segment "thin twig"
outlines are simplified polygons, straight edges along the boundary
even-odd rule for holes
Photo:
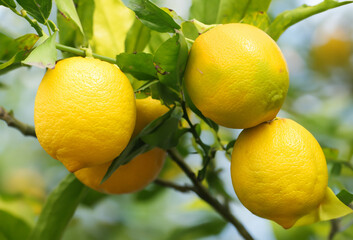
[[[221,204],[216,198],[212,196],[204,186],[198,181],[196,176],[192,170],[189,167],[183,160],[175,150],[168,150],[168,155],[172,158],[183,171],[191,181],[194,186],[193,190],[197,195],[211,206],[215,210],[227,221],[231,223],[246,240],[253,240],[252,236],[249,233],[238,219],[233,216],[226,205]]]
[[[23,135],[27,136],[31,136],[36,137],[35,131],[33,127],[27,124],[23,123],[15,118],[11,112],[7,112],[4,108],[0,106],[0,119],[6,122],[8,126],[18,129]]]
[[[334,219],[330,221],[331,223],[331,228],[328,238],[328,240],[333,240],[335,235],[339,232],[340,232],[340,220],[338,219]]]
[[[80,56],[86,56],[86,54],[85,50],[75,48],[67,46],[62,44],[56,43],[56,47],[57,49],[62,51],[67,52]],[[92,55],[93,57],[110,63],[115,64],[116,64],[116,60],[113,58],[108,57],[104,56],[94,53],[92,53]]]
[[[214,157],[215,155],[215,151],[209,146],[204,143],[201,139],[196,130],[195,126],[191,121],[188,116],[186,108],[185,102],[182,102],[183,116],[183,117],[187,122],[190,127],[190,131],[194,138],[196,143],[201,147],[204,153],[203,155],[202,153],[203,163],[203,168],[200,172],[199,170],[199,174],[197,178],[198,181],[202,181],[204,178],[206,174],[207,167],[210,162]]]
[[[172,182],[166,181],[161,179],[157,179],[153,182],[156,184],[164,187],[168,187],[176,190],[180,192],[187,193],[185,192],[195,191],[194,187],[192,186],[185,185],[183,186],[176,184]]]

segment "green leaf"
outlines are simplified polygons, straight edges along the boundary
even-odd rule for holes
[[[71,19],[74,22],[84,36],[83,26],[82,28],[82,26],[78,15],[74,4],[73,0],[55,0],[58,9],[67,19]]]
[[[57,32],[56,32],[48,38],[41,44],[34,49],[30,54],[22,63],[29,65],[36,66],[42,68],[49,68],[53,69],[55,67],[55,63],[57,59],[57,54],[55,38],[56,39]]]
[[[251,12],[249,13],[243,18],[242,23],[246,23],[248,24],[253,25],[263,30],[266,30],[268,27],[270,23],[270,19],[266,12],[262,11],[254,11],[256,12]]]
[[[1,5],[11,8],[16,8],[16,4],[14,0],[0,0],[0,5]]]
[[[0,209],[0,234],[2,234],[3,235],[4,239],[11,240],[22,239],[26,239],[30,233],[31,229],[30,225],[23,219],[19,217],[14,215],[11,213],[4,210]],[[1,240],[1,235],[0,238]]]
[[[180,131],[179,132],[178,124],[183,114],[181,107],[177,107],[173,109],[169,118],[165,120],[163,124],[152,133],[150,134],[141,136],[142,140],[149,145],[154,147],[158,147],[166,150],[176,146],[178,142],[179,138],[184,132]]]
[[[353,194],[352,194],[345,190],[342,190],[336,195],[338,199],[344,203],[345,205],[349,205],[353,200]]]
[[[16,52],[17,49],[14,49],[10,47],[3,47],[1,48],[0,49],[0,60],[7,60],[11,58]],[[14,41],[14,39],[13,38],[6,35],[0,32],[0,46],[10,46]]]
[[[172,89],[168,87],[160,82],[158,82],[150,87],[152,94],[152,98],[157,99],[161,99],[164,103],[166,105],[172,105],[176,103],[174,102],[180,102],[181,100],[181,96],[179,92]]]
[[[50,14],[52,5],[52,0],[17,0],[17,1],[21,6],[29,14],[33,17],[39,22],[43,24],[45,24]]]
[[[136,78],[142,80],[150,80],[157,79],[157,71],[153,63],[153,55],[148,53],[138,53],[134,54],[128,53],[122,53],[116,56],[116,58],[117,64],[121,70],[125,73],[129,73],[135,77]]]
[[[0,60],[8,60],[14,56],[17,53],[21,51],[25,51],[29,52],[32,48],[39,38],[36,34],[26,34],[16,39],[9,37],[4,34],[0,33],[0,45],[3,46],[8,46],[5,48],[1,48],[0,51]]]
[[[338,163],[334,163],[331,169],[331,175],[335,175],[336,176],[340,175],[342,168],[342,164]]]
[[[177,34],[171,38],[166,41],[159,47],[155,53],[153,60],[157,69],[159,78],[161,83],[170,88],[178,92],[180,91],[181,81],[185,68],[188,56],[188,50],[186,42],[184,36],[181,34]]]
[[[77,207],[86,194],[87,188],[72,174],[68,174],[64,179],[52,192],[49,196],[41,212],[38,220],[28,240],[36,240],[43,239],[57,240],[61,239],[61,237],[66,227],[73,215]]]
[[[181,240],[179,239],[188,240],[192,240],[204,238],[211,236],[216,236],[221,233],[221,232],[225,227],[228,223],[221,219],[214,217],[207,217],[207,221],[194,226],[186,227],[179,228],[174,230],[171,235],[166,239],[171,240]]]
[[[266,31],[272,38],[276,41],[287,28],[302,20],[303,20],[311,16],[333,8],[352,3],[353,1],[348,1],[338,2],[334,0],[326,0],[314,6],[310,6],[304,5],[295,9],[291,10],[285,11],[278,15],[270,25]]]
[[[0,63],[0,74],[3,74],[10,70],[9,66],[12,66],[11,70],[12,69],[22,66],[21,61],[27,57],[30,51],[39,38],[36,34],[27,34],[15,39],[10,38],[5,35],[0,33],[0,46],[8,46],[0,51],[0,60],[2,60]]]
[[[194,21],[186,21],[181,24],[181,29],[183,33],[183,34],[186,38],[194,40],[199,36],[199,32],[197,28],[195,26],[193,22]]]
[[[139,18],[142,23],[151,29],[160,32],[175,32],[175,29],[180,29],[180,27],[173,19],[169,14],[164,11],[154,4],[147,0],[128,0],[127,7],[128,7],[135,12],[137,17]]]
[[[93,19],[95,8],[95,1],[93,0],[78,0],[77,3],[77,11],[79,18],[80,21],[81,19],[81,24],[84,32],[87,39],[88,40],[92,39],[93,35]]]
[[[220,2],[223,2],[220,0],[207,0],[209,1],[201,0],[192,0],[192,4],[190,8],[190,19],[197,19],[197,20],[206,24],[213,24],[217,22],[217,13],[220,6]]]
[[[157,141],[147,136],[151,136],[156,133],[160,135],[161,132],[164,132],[165,127],[162,126],[167,125],[172,128],[171,122],[173,122],[175,118],[178,118],[178,114],[179,108],[173,108],[165,114],[148,124],[137,136],[132,139],[122,153],[118,157],[114,159],[102,181],[103,182],[107,180],[114,172],[117,169],[122,165],[126,164],[138,155],[146,152],[152,149],[157,146],[161,145],[174,144],[176,136],[166,133],[165,134],[169,136],[164,136]],[[146,137],[148,141],[148,144],[142,139]],[[173,128],[168,130],[175,132]],[[169,143],[160,143],[164,141]],[[163,130],[159,130],[160,127]],[[148,145],[151,143],[152,145]]]
[[[132,26],[127,34],[125,41],[125,52],[130,53],[134,53],[143,51],[147,45],[150,39],[151,35],[151,30],[147,27],[141,23],[142,22],[137,19],[136,18]]]
[[[257,16],[253,13],[265,13],[267,10],[271,1],[272,0],[225,0],[220,2],[220,4],[218,12],[217,23],[225,24],[226,23],[246,22],[247,23],[254,21],[254,18],[261,17],[265,14]],[[254,15],[251,17],[247,16],[249,15]],[[249,21],[249,18],[253,20]]]
[[[232,148],[233,148],[234,145],[236,141],[236,139],[232,139],[234,140],[229,141],[226,147],[226,150],[228,150]]]

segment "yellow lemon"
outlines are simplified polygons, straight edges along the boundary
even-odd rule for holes
[[[93,58],[72,57],[59,61],[53,70],[49,69],[46,73],[39,87],[35,100],[34,118],[37,137],[39,142],[46,152],[56,159],[62,162],[70,172],[74,172],[82,168],[110,162],[121,153],[128,143],[130,139],[135,125],[136,113],[134,94],[130,83],[126,76],[115,65]]]
[[[235,23],[231,24],[220,25],[200,35],[195,41],[191,49],[185,73],[185,87],[191,99],[197,108],[206,116],[220,125],[231,128],[248,128],[273,119],[281,108],[287,93],[289,85],[289,77],[286,62],[277,44],[263,31],[253,26],[246,24]]]
[[[158,175],[163,166],[165,158],[165,151],[156,148],[149,151],[136,157],[126,164],[121,166],[102,184],[100,184],[111,163],[112,162],[102,165],[83,169],[75,172],[76,177],[83,183],[91,188],[101,192],[113,194],[131,193],[142,189],[155,179]],[[155,100],[150,97],[136,100],[136,124],[134,132],[135,136],[148,124],[155,119],[167,112],[168,108],[162,105],[159,100]]]
[[[298,219],[318,208],[324,199],[327,187],[328,179],[327,167],[325,157],[319,144],[313,136],[303,127],[297,123],[289,119],[276,119],[272,121],[264,123],[252,128],[243,130],[235,143],[232,155],[231,168],[231,176],[234,189],[239,199],[247,209],[256,215],[276,222],[285,228],[289,228],[294,225]]]

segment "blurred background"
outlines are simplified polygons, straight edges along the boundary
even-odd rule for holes
[[[330,174],[329,185],[336,193],[343,188],[353,193],[353,13],[353,5],[347,5],[311,17],[289,28],[280,38],[278,43],[287,61],[290,74],[290,88],[287,98],[279,116],[291,118],[305,127],[318,139],[326,154]],[[242,239],[232,226],[226,224],[208,205],[191,193],[180,193],[151,184],[147,189],[136,194],[109,196],[91,191],[76,212],[64,235],[63,240],[80,239],[90,240],[107,239],[145,240],[184,239],[189,240],[200,239]],[[0,208],[12,212],[30,224],[34,224],[48,194],[68,172],[63,165],[46,154],[34,137],[26,137],[0,120]],[[19,69],[0,76],[0,105],[9,110],[13,110],[16,118],[33,126],[33,110],[36,91],[45,71],[33,67]],[[256,239],[327,239],[331,228],[331,222],[318,223],[308,226],[284,230],[276,224],[258,217],[247,210],[235,199],[230,208]],[[0,31],[15,38],[27,33],[34,33],[28,23],[0,5]],[[303,4],[313,5],[321,2],[314,0],[273,0],[268,13],[272,18],[285,10],[293,9]],[[221,178],[228,194],[236,199],[231,183],[229,171],[230,162],[221,151],[216,157],[216,166],[221,172]],[[191,0],[168,1],[158,0],[155,4],[175,10],[183,18],[188,20]],[[182,183],[188,181],[180,170],[168,160],[162,174],[163,178]],[[353,216],[348,216],[341,221],[346,230],[336,235],[335,239],[353,239]],[[222,139],[234,139],[241,131],[221,128]],[[200,167],[201,159],[191,156],[185,160],[197,171]],[[202,136],[205,142],[212,144],[213,136],[206,128]],[[51,19],[56,22],[56,12],[53,8]],[[184,137],[182,145],[188,145],[189,137]],[[133,21],[121,27],[128,29]]]

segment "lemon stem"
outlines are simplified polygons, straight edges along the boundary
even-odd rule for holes
[[[79,49],[67,46],[62,44],[56,43],[56,48],[59,50],[70,53],[80,56],[86,56],[86,51],[81,49]],[[116,63],[115,59],[108,57],[96,54],[97,53],[92,53],[92,55],[93,57],[110,63],[114,64]]]

